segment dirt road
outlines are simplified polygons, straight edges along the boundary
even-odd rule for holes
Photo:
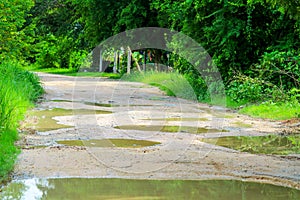
[[[260,135],[273,134],[279,132],[279,123],[255,119],[235,113],[219,107],[214,107],[185,100],[166,96],[159,89],[144,84],[111,80],[103,78],[76,78],[57,75],[39,74],[46,91],[45,100],[35,109],[42,110],[57,108],[74,110],[72,115],[54,117],[58,124],[63,124],[71,127],[41,132],[28,133],[23,136],[19,143],[23,148],[16,165],[14,173],[15,179],[30,177],[46,178],[51,177],[110,177],[148,179],[231,179],[257,181],[292,187],[300,189],[300,159],[296,157],[284,157],[268,155],[255,155],[201,142],[200,138],[215,137],[230,135]],[[115,147],[109,140],[105,140],[109,145],[105,147],[92,146],[94,143],[81,146],[68,146],[57,143],[58,141],[73,140],[85,141],[90,140],[94,141],[102,139],[119,139],[142,140],[158,142],[159,144],[137,148]],[[203,127],[202,133],[196,134],[181,127]],[[82,114],[75,112],[79,109],[91,110],[93,112]],[[172,128],[177,127],[176,131],[166,132],[162,131],[168,126]],[[111,113],[99,114],[94,110],[111,111]],[[89,104],[97,101],[97,105]],[[142,130],[147,127],[151,130]]]

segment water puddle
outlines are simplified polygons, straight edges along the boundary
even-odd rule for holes
[[[113,112],[108,111],[98,110],[78,109],[73,110],[71,109],[54,108],[50,110],[40,110],[32,111],[29,113],[31,116],[35,116],[38,118],[37,123],[33,125],[35,130],[42,132],[60,129],[63,128],[69,128],[73,126],[66,125],[62,124],[58,124],[56,120],[52,117],[59,116],[82,115],[99,114],[109,114]]]
[[[53,102],[70,102],[70,103],[74,101],[70,100],[58,99],[57,99],[51,100]]]
[[[203,181],[185,180],[142,180],[120,179],[103,179],[71,178],[64,179],[31,179],[14,181],[4,188],[0,195],[0,199],[7,200],[39,200],[43,199],[60,200],[80,200],[84,199],[93,200],[127,200],[132,199],[136,200],[175,199],[209,200],[213,199],[232,200],[248,199],[273,200],[300,199],[300,191],[295,189],[259,183],[225,180],[207,180]]]
[[[227,114],[218,114],[216,113],[212,115],[216,116],[214,117],[220,118],[231,119],[235,118],[235,116]]]
[[[170,99],[168,97],[160,96],[153,96],[149,98],[149,100],[158,101],[162,101]]]
[[[50,100],[53,102],[66,102],[73,103],[71,102],[78,103],[84,103],[82,104],[88,105],[100,107],[116,107],[127,106],[132,107],[137,106],[141,107],[152,106],[157,106],[157,105],[141,104],[135,104],[123,105],[108,103],[91,102],[74,101],[68,100],[62,100],[58,99],[56,100]]]
[[[236,126],[240,128],[252,128],[252,125],[250,124],[245,123],[241,122],[234,122],[232,123],[235,127]]]
[[[202,142],[204,142],[221,146],[245,152],[253,153],[266,154],[286,155],[289,154],[300,154],[300,135],[288,136],[267,135],[269,136],[231,136],[215,138],[209,138],[201,139]]]
[[[62,144],[68,146],[78,146],[97,147],[113,147],[132,148],[139,148],[144,147],[157,145],[162,143],[152,141],[142,140],[121,139],[101,139],[99,140],[71,140],[57,141],[58,144]]]
[[[47,147],[49,146],[43,145],[39,145],[35,146],[20,146],[21,149],[28,149],[26,150],[33,149],[42,149]]]
[[[111,104],[107,103],[100,103],[94,102],[96,103],[92,102],[84,102],[78,101],[66,100],[57,99],[53,100],[50,101],[54,102],[62,102],[73,103],[71,102],[78,103],[84,103],[85,105],[89,105],[103,107],[117,107],[118,105]]]
[[[113,128],[115,128],[125,130],[132,130],[147,131],[172,132],[184,132],[196,134],[205,133],[225,132],[229,132],[227,130],[217,129],[212,129],[195,127],[183,126],[170,126],[166,125],[162,126],[156,125],[125,125],[121,126],[117,126]]]
[[[90,105],[100,107],[119,107],[120,105],[106,103],[102,103],[92,102],[84,102],[85,105]]]
[[[159,121],[208,121],[208,119],[206,118],[184,118],[176,117],[173,117],[169,118],[156,118],[142,119],[144,120]]]

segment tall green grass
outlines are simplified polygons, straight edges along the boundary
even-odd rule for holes
[[[33,106],[33,104],[43,92],[43,89],[40,84],[39,79],[36,75],[22,69],[20,65],[16,62],[10,61],[5,61],[0,64],[0,183],[8,177],[8,173],[12,170],[16,157],[19,151],[14,145],[14,142],[18,139],[17,128],[20,120],[22,120],[27,109]]]
[[[193,88],[190,84],[188,80],[182,75],[176,72],[168,73],[164,72],[160,72],[150,71],[149,72],[137,73],[135,73],[127,75],[127,74],[122,77],[123,80],[129,81],[142,82],[151,85],[156,86],[165,92],[166,92],[166,94],[170,96],[174,96],[186,99],[197,101],[197,96]]]

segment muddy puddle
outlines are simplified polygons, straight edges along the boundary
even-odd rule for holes
[[[37,118],[37,122],[34,124],[28,126],[32,126],[35,130],[42,132],[60,129],[63,128],[69,128],[73,126],[66,125],[57,123],[57,120],[53,119],[53,117],[60,116],[80,115],[101,114],[109,114],[113,112],[108,111],[98,110],[78,109],[73,109],[75,110],[70,109],[54,108],[53,109],[47,110],[40,110],[30,111],[29,115],[38,117]]]
[[[233,125],[240,128],[252,128],[252,125],[250,124],[245,123],[241,122],[233,122],[232,125]]]
[[[91,102],[87,102],[77,101],[67,100],[55,99],[50,101],[55,102],[61,102],[74,103],[72,102],[77,103],[82,103],[86,105],[89,105],[101,107],[118,107],[121,105],[117,105],[109,103],[105,103]]]
[[[181,199],[209,200],[213,199],[232,200],[248,199],[273,200],[300,199],[300,192],[299,190],[266,184],[247,182],[236,181],[214,180],[197,181],[187,180],[142,180],[120,179],[105,179],[69,178],[63,179],[31,179],[14,181],[4,188],[0,195],[0,199],[7,200],[39,200],[43,199],[60,200],[80,200],[84,199],[93,200],[117,200],[132,199],[137,200],[170,199]]]
[[[300,135],[283,136],[273,135],[269,135],[265,136],[231,136],[215,138],[209,138],[201,139],[200,141],[225,147],[245,152],[260,154],[274,154],[279,155],[296,154],[300,154]]]
[[[142,140],[121,139],[103,139],[97,140],[93,139],[95,140],[71,140],[57,141],[58,144],[62,144],[68,146],[78,146],[97,147],[112,147],[131,148],[138,148],[152,146],[157,145],[162,143],[152,141]]]
[[[93,102],[89,102],[83,101],[85,102],[80,101],[64,100],[59,99],[50,100],[53,102],[61,102],[74,103],[72,102],[77,103],[82,103],[86,105],[89,105],[99,107],[121,107],[123,106],[136,107],[134,106],[138,107],[142,107],[153,106],[155,105],[145,104],[132,104],[124,105],[112,103],[105,103]],[[157,106],[156,104],[155,106]]]
[[[115,128],[125,130],[131,130],[146,131],[165,132],[183,132],[195,134],[207,133],[226,132],[227,132],[227,130],[219,129],[214,129],[204,128],[185,126],[171,126],[165,125],[161,126],[157,125],[125,125],[121,126],[117,126],[113,128]]]
[[[142,119],[144,120],[159,121],[208,121],[208,119],[206,118],[185,118],[175,117],[172,117],[168,118],[156,118]]]

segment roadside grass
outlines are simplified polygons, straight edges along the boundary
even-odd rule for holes
[[[40,72],[48,73],[53,74],[57,74],[69,76],[89,77],[106,77],[112,79],[120,79],[122,75],[118,74],[102,72],[77,72],[77,70],[72,68],[38,68],[30,66],[28,67],[24,68],[29,71]]]
[[[211,99],[205,100],[199,100],[199,102],[205,103],[211,105],[222,106],[227,108],[236,109],[241,108],[239,107],[243,106],[249,102],[246,101],[236,102],[229,97],[230,96],[227,96],[223,97],[218,97],[214,98],[214,101],[209,100]]]
[[[0,134],[0,184],[7,178],[9,173],[12,169],[17,155],[19,151],[14,145],[14,143],[17,139],[17,128],[19,124],[19,121],[23,119],[24,115],[28,108],[32,107],[34,102],[36,101],[43,92],[43,89],[40,84],[39,79],[36,75],[22,69],[20,65],[15,62],[11,61],[3,61],[0,65]]]
[[[15,160],[20,151],[14,144],[18,137],[17,136],[17,131],[15,130],[11,130],[7,129],[5,130],[1,130],[0,137],[0,187],[2,183],[2,182],[6,181],[8,177],[9,172],[13,169],[13,166],[15,162]]]
[[[129,81],[142,82],[151,85],[156,86],[166,93],[169,96],[174,96],[190,100],[196,101],[197,99],[196,95],[192,87],[186,78],[182,75],[176,72],[169,73],[163,72],[159,72],[149,71],[151,72],[139,73],[135,73],[128,75],[124,75],[123,80]],[[237,103],[227,96],[225,97],[215,97],[213,103],[211,99],[203,100],[199,100],[200,102],[215,105],[225,106],[229,108],[237,108],[247,103],[246,101]]]
[[[241,109],[239,113],[248,115],[259,118],[264,118],[276,120],[283,120],[295,118],[300,118],[300,103],[298,102],[280,102],[276,103],[270,102],[266,102],[258,105],[250,105]]]
[[[164,72],[160,72],[148,71],[150,72],[134,73],[127,75],[126,73],[122,78],[122,80],[129,81],[146,83],[147,84],[158,87],[160,89],[170,96],[174,96],[178,97],[195,101],[197,100],[197,98],[192,87],[189,83],[185,78],[184,76],[176,72],[168,73]]]
[[[41,68],[37,67],[34,65],[27,65],[29,66],[25,66],[24,69],[28,71],[39,72],[49,73],[56,74],[62,74],[75,73],[76,71],[75,69],[71,68]]]

